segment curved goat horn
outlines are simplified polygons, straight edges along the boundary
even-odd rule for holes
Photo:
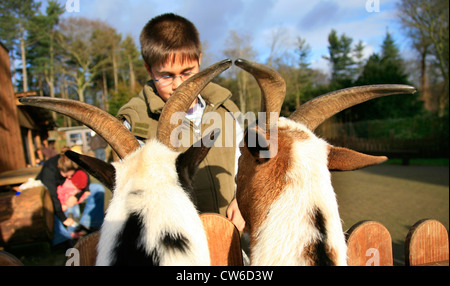
[[[302,105],[290,115],[289,119],[305,124],[310,130],[314,131],[319,125],[332,116],[343,110],[363,102],[379,97],[396,94],[412,94],[416,92],[415,88],[409,85],[391,84],[381,84],[379,85],[371,85],[354,87],[343,89],[325,94],[312,99]]]
[[[138,141],[126,127],[117,119],[108,113],[94,106],[79,101],[67,99],[44,97],[23,97],[19,99],[20,102],[26,105],[34,106],[49,109],[68,116],[85,124],[97,133],[107,141],[120,158],[123,158],[140,147]]]
[[[161,113],[158,124],[157,131],[157,136],[158,140],[170,148],[176,150],[176,144],[172,144],[171,135],[175,128],[179,127],[179,121],[184,118],[171,118],[173,115],[178,116],[174,113],[181,112],[186,112],[194,100],[207,84],[215,77],[231,66],[232,62],[230,59],[227,59],[212,65],[211,66],[196,74],[181,84],[171,96],[166,103]],[[174,124],[171,122],[177,122]]]
[[[273,126],[274,122],[270,123],[270,113],[275,111],[278,115],[276,119],[277,121],[286,93],[286,85],[284,80],[278,72],[264,65],[242,59],[237,59],[235,62],[236,65],[253,75],[257,82],[261,90],[261,112],[266,112],[266,130],[270,130],[267,128]]]

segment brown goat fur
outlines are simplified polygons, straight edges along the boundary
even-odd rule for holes
[[[283,191],[285,185],[290,183],[279,179],[284,177],[290,166],[290,161],[293,157],[291,151],[294,142],[300,140],[308,138],[308,134],[303,132],[293,131],[286,128],[278,128],[278,151],[274,157],[269,160],[261,160],[249,151],[246,145],[241,148],[241,154],[239,161],[240,171],[237,178],[237,199],[241,211],[246,223],[246,231],[252,233],[251,229],[258,229],[261,224],[265,219],[271,202],[275,201]],[[256,238],[252,238],[252,242],[256,243]],[[257,128],[256,132],[262,132]]]

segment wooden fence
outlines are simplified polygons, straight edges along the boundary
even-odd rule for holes
[[[363,221],[354,225],[347,231],[348,259],[348,265],[353,266],[393,266],[393,261],[392,242],[390,234],[386,227],[379,223],[374,221]],[[448,265],[449,257],[449,242],[448,233],[445,227],[438,221],[430,219],[425,219],[419,221],[411,227],[406,237],[405,244],[405,266],[431,265]]]
[[[346,234],[348,249],[348,266],[393,266],[392,240],[389,231],[380,223],[373,221],[362,221],[351,227]],[[438,221],[430,219],[425,219],[419,221],[411,227],[406,237],[405,246],[405,265],[410,266],[426,265],[431,266],[449,266],[449,241],[447,229]],[[207,234],[212,266],[243,266],[243,261],[239,233],[233,224],[226,218],[217,214],[202,214],[201,218]],[[100,234],[96,232],[86,236],[75,245],[73,255],[69,255],[66,265],[94,266],[97,254],[96,248]],[[0,251],[0,265],[21,264],[18,260],[9,254]]]

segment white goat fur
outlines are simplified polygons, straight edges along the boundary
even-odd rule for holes
[[[308,265],[308,261],[304,259],[303,252],[307,246],[312,244],[320,238],[321,234],[310,219],[315,207],[321,210],[325,223],[325,228],[327,233],[326,244],[327,249],[333,249],[335,254],[334,262],[338,265],[346,265],[346,254],[347,248],[340,218],[335,194],[331,182],[331,176],[327,167],[328,155],[328,144],[317,136],[302,124],[280,117],[278,123],[278,128],[308,133],[308,139],[296,141],[293,146],[291,155],[292,161],[284,178],[277,178],[287,182],[280,196],[272,202],[267,213],[266,219],[257,230],[254,230],[255,245],[251,250],[251,265]]]
[[[175,162],[180,153],[171,150],[156,140],[149,140],[146,145],[125,157],[121,162],[113,163],[116,170],[116,185],[113,197],[107,210],[102,228],[98,248],[97,265],[111,265],[113,257],[111,255],[127,219],[131,213],[139,213],[143,218],[144,229],[141,233],[140,241],[149,256],[152,250],[156,249],[160,257],[160,265],[210,265],[210,260],[207,239],[201,220],[196,209],[185,190],[179,185]],[[185,253],[168,249],[159,245],[163,235],[169,233],[179,233],[189,240],[189,251]]]

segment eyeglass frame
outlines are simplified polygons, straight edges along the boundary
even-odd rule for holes
[[[149,69],[154,81],[158,83],[161,87],[166,87],[172,84],[173,84],[174,81],[176,77],[180,77],[180,78],[183,82],[192,76],[196,74],[197,73],[190,72],[186,72],[182,74],[178,75],[169,75],[163,76],[158,79],[156,79],[156,77],[153,73],[151,66]],[[172,78],[172,80],[166,84],[160,82],[161,79],[170,79],[168,78]],[[188,73],[188,77],[184,79],[183,80],[183,76],[186,76]]]

